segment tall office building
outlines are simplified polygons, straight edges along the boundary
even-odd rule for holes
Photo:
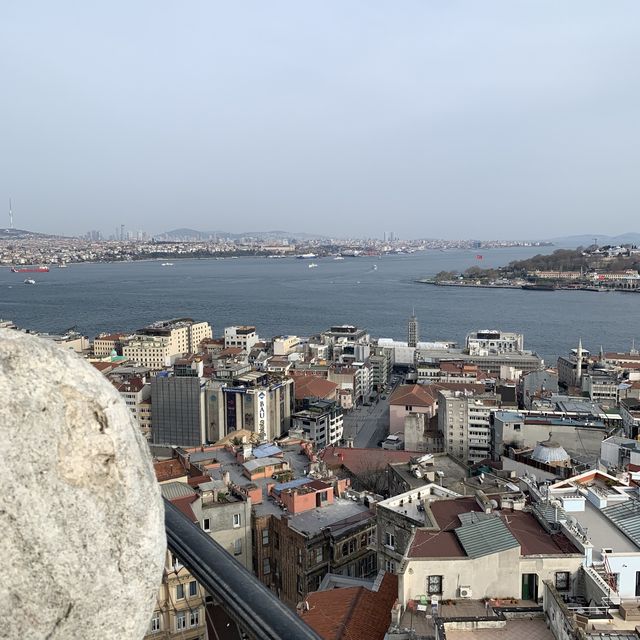
[[[419,326],[417,318],[414,310],[409,318],[408,325],[408,347],[416,347],[419,340]]]
[[[151,379],[151,427],[153,443],[158,444],[174,445],[191,447],[199,446],[207,441],[207,431],[204,380],[196,377],[167,376],[162,374]]]

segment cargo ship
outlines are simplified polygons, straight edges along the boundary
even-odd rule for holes
[[[38,273],[49,272],[49,266],[37,266],[17,267],[15,266],[11,268],[11,272],[16,273]]]

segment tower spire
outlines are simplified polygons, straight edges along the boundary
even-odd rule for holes
[[[9,199],[9,227],[12,231],[13,227],[13,218],[12,205],[12,201],[10,197]]]

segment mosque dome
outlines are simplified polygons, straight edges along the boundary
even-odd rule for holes
[[[549,439],[538,443],[535,448],[531,456],[532,459],[545,464],[552,465],[564,465],[570,461],[570,457],[566,451],[557,441],[553,441],[550,434]]]

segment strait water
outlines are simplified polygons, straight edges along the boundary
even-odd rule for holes
[[[451,340],[463,343],[465,335],[472,330],[492,328],[525,333],[525,347],[537,351],[549,364],[576,344],[579,336],[588,350],[629,350],[633,337],[640,346],[640,294],[561,291],[547,292],[440,287],[415,283],[414,279],[429,276],[443,270],[462,270],[474,265],[486,267],[503,265],[554,248],[482,249],[483,261],[477,260],[478,251],[427,251],[406,255],[338,260],[316,258],[317,268],[309,269],[307,260],[248,258],[216,260],[173,260],[174,267],[162,267],[160,262],[146,262],[72,265],[42,274],[14,274],[7,268],[0,268],[0,318],[12,320],[21,327],[40,331],[61,332],[73,326],[90,338],[103,331],[134,330],[157,319],[184,316],[210,321],[217,337],[226,325],[254,324],[263,338],[283,334],[311,335],[335,324],[354,324],[368,329],[372,336],[406,340],[406,321],[413,307],[419,319],[421,340]],[[34,277],[36,285],[24,285],[25,277]]]

